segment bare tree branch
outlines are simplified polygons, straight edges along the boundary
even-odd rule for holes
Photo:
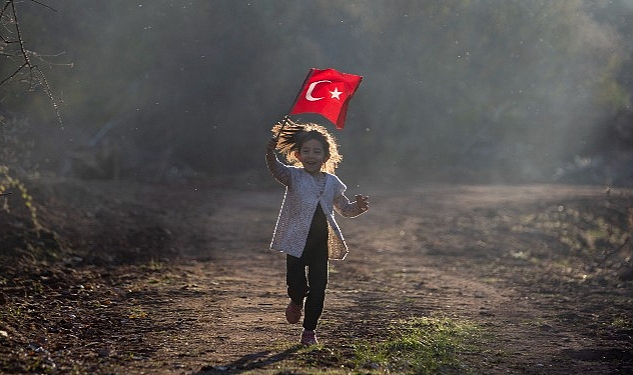
[[[23,62],[16,70],[0,82],[1,86],[16,78],[23,70],[28,70],[29,90],[34,90],[38,83],[49,98],[53,106],[57,120],[63,127],[63,124],[59,110],[58,103],[45,76],[37,64],[32,64],[31,57],[34,53],[26,48],[22,35],[16,7],[15,0],[6,0],[0,12],[0,19],[9,18],[9,23],[13,24],[13,28],[16,38],[15,40],[4,36],[0,33],[0,38],[4,44],[18,44],[19,50],[18,56]],[[57,10],[37,0],[28,0],[34,3],[47,8],[53,11]],[[2,53],[6,56],[15,56],[12,54]]]

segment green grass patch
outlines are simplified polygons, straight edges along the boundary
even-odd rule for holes
[[[610,325],[612,328],[629,330],[633,331],[633,320],[631,317],[625,316],[614,316]]]
[[[457,321],[447,318],[422,317],[399,321],[393,324],[390,329],[390,338],[383,342],[358,345],[355,352],[355,367],[382,372],[409,374],[472,374],[477,373],[460,359],[460,354],[471,353],[477,350],[475,345],[479,338],[481,330],[469,322]]]

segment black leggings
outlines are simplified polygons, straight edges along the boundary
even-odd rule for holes
[[[307,330],[314,330],[323,310],[326,289],[328,278],[328,250],[327,243],[328,235],[326,218],[319,204],[314,215],[304,251],[300,259],[287,254],[287,275],[288,295],[295,304],[302,306],[306,297],[303,327]],[[306,279],[306,266],[308,270]]]

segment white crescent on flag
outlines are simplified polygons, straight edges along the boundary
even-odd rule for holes
[[[325,82],[331,83],[331,81],[329,80],[319,80],[321,81],[316,81],[311,83],[306,91],[305,98],[306,100],[311,101],[317,101],[322,99],[325,97],[321,97],[317,98],[312,96],[312,93],[315,88],[317,84]]]

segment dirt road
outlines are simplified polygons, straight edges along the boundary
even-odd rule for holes
[[[387,339],[392,322],[419,317],[438,317],[473,323],[485,333],[477,349],[458,354],[473,374],[612,374],[633,372],[633,282],[619,279],[615,265],[587,263],[599,257],[576,246],[588,224],[585,232],[616,245],[627,233],[603,235],[597,230],[615,199],[625,197],[614,190],[608,197],[602,187],[539,186],[425,186],[396,191],[385,189],[370,190],[371,212],[353,220],[338,219],[352,251],[345,261],[332,262],[326,307],[318,332],[322,346],[307,353],[296,345],[301,328],[285,323],[284,257],[267,249],[283,190],[276,187],[237,189],[204,185],[169,187],[95,183],[88,185],[57,184],[40,192],[50,200],[42,215],[44,222],[70,241],[67,246],[88,250],[71,254],[57,263],[32,262],[4,273],[4,322],[0,322],[3,344],[1,370],[6,373],[30,372],[119,374],[311,373],[316,371],[381,373],[381,367],[354,367],[353,347]],[[50,198],[71,190],[72,199]],[[598,249],[598,240],[585,246]]]

